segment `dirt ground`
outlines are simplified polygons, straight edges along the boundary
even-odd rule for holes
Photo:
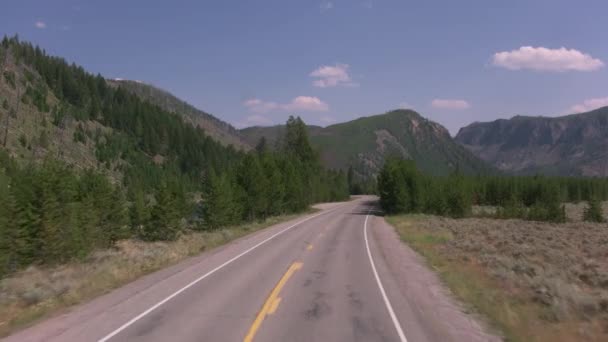
[[[519,323],[513,336],[528,336],[520,340],[551,341],[608,341],[608,224],[586,223],[576,219],[582,214],[583,205],[568,205],[567,210],[570,222],[559,224],[514,220],[498,220],[486,218],[451,219],[439,217],[415,215],[395,217],[389,220],[395,225],[405,241],[411,244],[432,263],[440,261],[439,265],[450,267],[455,265],[478,269],[492,281],[487,283],[499,290],[496,294],[509,299],[503,303],[513,308],[500,313],[492,313],[500,320],[511,313],[517,315],[525,310],[532,312],[525,327]],[[510,321],[517,321],[507,317],[501,326],[509,328]]]

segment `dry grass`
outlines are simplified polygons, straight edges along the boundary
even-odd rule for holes
[[[511,341],[608,341],[608,225],[577,222],[554,224],[516,220],[500,220],[473,218],[458,220],[428,216],[408,216],[389,217],[389,221],[395,226],[403,239],[427,259],[429,263],[438,271],[446,284],[458,298],[469,304],[472,309],[487,317]]]
[[[144,275],[176,263],[190,256],[195,255],[271,225],[293,219],[299,215],[286,215],[271,218],[262,223],[252,223],[214,231],[189,233],[172,242],[157,242],[151,243],[133,240],[120,241],[114,249],[99,251],[93,254],[86,260],[49,268],[31,267],[8,278],[0,280],[0,336],[4,336],[39,319],[49,316],[69,306],[83,302],[110,291]]]

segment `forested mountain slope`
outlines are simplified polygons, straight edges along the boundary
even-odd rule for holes
[[[327,167],[338,169],[346,169],[352,165],[361,178],[377,175],[388,155],[414,160],[423,171],[433,174],[445,175],[457,169],[465,173],[474,174],[480,172],[490,172],[490,167],[454,141],[444,127],[423,117],[411,110],[396,110],[384,114],[360,118],[355,120],[326,127],[308,126],[311,143],[320,152],[322,160]],[[251,144],[264,135],[271,145],[281,133],[282,125],[272,127],[256,127],[246,128],[241,131]]]
[[[507,172],[522,174],[540,173],[554,175],[608,176],[608,106],[590,112],[559,117],[537,117],[517,116],[508,120],[502,119],[484,123],[474,123],[461,129],[455,139],[480,158]]]
[[[245,221],[262,220],[271,215],[301,211],[314,202],[343,199],[348,196],[346,174],[324,169],[308,142],[305,125],[299,118],[289,118],[280,150],[275,152],[263,149],[247,153],[220,144],[184,118],[145,100],[121,87],[110,86],[103,76],[90,74],[75,64],[68,64],[64,59],[47,55],[41,48],[5,36],[0,47],[0,276],[23,268],[31,264],[52,264],[86,256],[93,250],[112,246],[118,239],[131,238],[155,241],[175,239],[185,231],[195,229],[212,229]]]
[[[111,86],[122,87],[128,91],[135,94],[144,100],[157,105],[169,112],[181,115],[185,121],[202,128],[209,136],[225,145],[232,145],[237,148],[247,150],[252,147],[245,142],[238,131],[234,127],[212,115],[198,109],[173,95],[167,91],[145,83],[137,81],[114,79],[116,80],[106,80]]]

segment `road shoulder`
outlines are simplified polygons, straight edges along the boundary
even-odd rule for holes
[[[432,340],[451,341],[502,341],[500,337],[489,332],[491,331],[481,318],[468,313],[464,306],[456,300],[449,290],[444,285],[437,274],[430,269],[426,261],[409,246],[402,242],[395,229],[382,216],[374,216],[372,222],[372,235],[377,248],[377,253],[384,264],[387,272],[384,276],[390,278],[387,285],[393,283],[393,291],[398,291],[399,295],[393,297],[403,301],[396,311],[402,310],[400,317],[415,316],[416,324],[410,324],[406,321],[402,322],[407,338],[413,340],[418,341],[424,338]]]

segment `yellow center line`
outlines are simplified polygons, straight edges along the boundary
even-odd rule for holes
[[[274,313],[277,309],[281,300],[278,296],[280,292],[288,280],[293,274],[296,271],[302,267],[303,263],[299,262],[294,262],[288,269],[273,289],[256,317],[243,341],[246,342],[251,342],[264,320],[266,316]]]

